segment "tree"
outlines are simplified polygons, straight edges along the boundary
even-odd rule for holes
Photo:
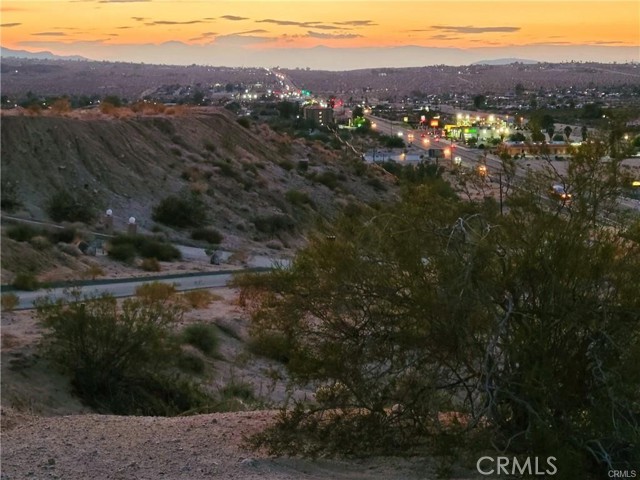
[[[588,130],[586,125],[583,125],[581,128],[581,132],[582,140],[585,141],[587,140],[588,136]]]
[[[475,95],[473,98],[474,107],[477,109],[480,109],[485,106],[486,102],[486,97],[483,95]]]
[[[526,141],[526,138],[524,134],[520,132],[517,132],[510,135],[509,140],[513,142],[521,142]]]
[[[252,314],[252,335],[257,342],[277,338],[292,384],[315,387],[315,401],[282,412],[277,426],[257,437],[256,444],[268,446],[273,452],[420,453],[444,441],[484,451],[489,444],[503,453],[536,452],[537,456],[554,455],[558,460],[558,478],[600,478],[604,470],[640,461],[640,429],[638,425],[640,377],[640,276],[640,222],[619,231],[600,225],[601,217],[615,212],[620,179],[618,161],[600,162],[607,144],[588,144],[577,151],[564,181],[574,189],[572,208],[548,198],[547,192],[558,173],[550,169],[532,175],[506,198],[509,209],[501,216],[494,202],[476,203],[441,194],[434,184],[424,184],[407,192],[400,204],[343,220],[311,240],[289,267],[266,275],[240,278],[241,298]]]
[[[572,132],[572,128],[568,125],[566,125],[563,131],[566,139],[568,142],[570,139],[570,137]]]
[[[517,83],[515,87],[515,94],[517,97],[521,97],[524,95],[525,91],[525,90],[524,86],[520,83]]]

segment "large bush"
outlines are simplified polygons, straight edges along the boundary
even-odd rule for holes
[[[158,239],[141,235],[118,235],[110,240],[108,254],[113,258],[121,261],[130,262],[138,255],[143,258],[148,259],[154,258],[159,261],[172,261],[181,259],[181,254],[179,250],[171,244]]]
[[[177,195],[171,195],[162,200],[153,210],[153,219],[158,222],[166,225],[178,228],[200,227],[206,224],[207,218],[207,207],[200,193],[194,192],[190,192]]]
[[[203,407],[210,399],[187,378],[172,373],[178,358],[178,348],[170,329],[181,318],[182,310],[179,305],[153,301],[146,302],[138,299],[127,299],[119,307],[115,298],[105,295],[92,298],[75,298],[54,302],[47,299],[39,301],[37,307],[38,318],[46,330],[44,342],[45,354],[71,376],[73,386],[84,402],[98,410],[118,414],[155,415],[172,415]]]
[[[342,219],[327,232],[310,241],[288,268],[239,280],[243,300],[252,313],[252,344],[287,359],[286,368],[293,388],[315,386],[315,400],[283,411],[277,426],[259,437],[257,443],[279,453],[430,454],[446,443],[464,446],[477,457],[491,447],[505,455],[556,456],[559,479],[604,478],[610,468],[629,469],[640,462],[640,258],[640,220],[626,220],[631,227],[615,230],[601,223],[618,212],[619,157],[603,164],[606,144],[597,143],[583,146],[573,159],[566,181],[574,193],[570,207],[548,200],[546,193],[557,172],[551,168],[526,178],[527,188],[507,192],[505,201],[510,208],[502,213],[490,202],[462,201],[430,182],[408,190],[400,203],[366,215]],[[268,348],[276,337],[278,349]]]
[[[46,207],[47,212],[52,220],[59,222],[67,221],[72,222],[80,222],[89,223],[95,219],[97,212],[94,199],[89,195],[82,192],[71,193],[66,190],[61,190],[49,198]]]

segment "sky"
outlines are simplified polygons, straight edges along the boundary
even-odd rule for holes
[[[49,51],[59,55],[79,55],[89,59],[168,64],[199,64],[225,66],[252,66],[346,70],[358,68],[417,66],[437,64],[457,65],[498,58],[518,58],[542,61],[563,61],[640,62],[640,1],[550,0],[465,0],[372,1],[368,0],[316,1],[242,0],[225,1],[113,0],[2,0],[0,23],[0,42],[4,48],[32,51]]]

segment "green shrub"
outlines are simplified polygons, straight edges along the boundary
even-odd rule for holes
[[[139,299],[126,299],[120,308],[115,298],[104,295],[92,298],[76,296],[69,300],[55,301],[44,299],[37,302],[37,317],[46,330],[44,338],[45,355],[56,363],[66,373],[70,375],[74,389],[86,404],[99,410],[119,414],[148,415],[174,415],[187,411],[204,408],[211,400],[190,379],[171,373],[176,365],[179,351],[169,327],[181,319],[182,310],[178,307],[159,302],[144,302]]]
[[[53,195],[47,202],[46,209],[51,219],[57,222],[67,221],[72,222],[81,222],[88,223],[94,220],[96,216],[96,210],[94,201],[90,196],[85,194],[81,191],[73,194],[65,190],[62,190]]]
[[[108,249],[108,256],[116,260],[123,262],[129,263],[133,261],[136,255],[136,249],[134,245],[130,244],[123,244],[112,244]]]
[[[224,386],[220,391],[220,394],[223,399],[237,398],[244,401],[248,402],[255,401],[256,397],[254,392],[254,388],[250,384],[243,382],[232,381]]]
[[[175,246],[157,239],[148,237],[143,235],[119,235],[110,240],[111,247],[108,254],[117,260],[129,262],[138,255],[144,258],[154,258],[160,261],[173,261],[181,258],[181,253]]]
[[[253,222],[257,230],[263,233],[273,235],[285,231],[289,232],[295,230],[295,223],[293,219],[287,215],[279,214],[275,214],[271,215],[263,216],[254,219]]]
[[[28,273],[18,273],[13,282],[14,287],[19,290],[30,291],[34,291],[38,289],[40,285],[37,279],[34,274]]]
[[[172,261],[181,259],[181,252],[173,245],[156,240],[150,239],[145,240],[136,246],[141,257],[146,258],[154,258],[160,261]]]
[[[218,345],[218,339],[216,327],[213,325],[198,323],[187,326],[183,331],[182,334],[183,341],[195,347],[207,355],[212,355],[216,352]]]
[[[56,229],[48,232],[47,237],[54,243],[60,243],[58,242],[67,243],[71,243],[76,239],[77,233],[75,229],[70,227],[66,227],[62,229]]]
[[[222,241],[223,237],[218,231],[212,228],[196,228],[191,233],[191,238],[195,240],[201,240],[211,244],[218,244]]]
[[[140,266],[144,271],[153,272],[157,272],[161,271],[161,267],[157,259],[153,258],[147,258],[143,259]]]
[[[286,192],[285,197],[292,205],[300,206],[305,204],[312,205],[313,203],[309,196],[306,192],[295,190],[290,190]]]
[[[242,117],[238,119],[237,122],[239,124],[245,128],[249,129],[251,126],[251,122],[248,118],[244,117]]]
[[[28,225],[22,224],[17,224],[7,228],[6,233],[7,237],[13,240],[20,242],[28,242],[34,236],[38,235],[38,231],[32,227]]]
[[[289,171],[293,169],[294,168],[294,164],[292,161],[288,160],[282,160],[278,163],[280,167],[287,171]]]
[[[284,335],[273,332],[262,332],[256,335],[252,335],[248,344],[249,351],[256,355],[262,356],[281,363],[286,364],[289,362],[291,349],[289,342]]]
[[[339,184],[340,177],[335,173],[331,171],[324,171],[314,177],[314,181],[320,183],[333,190],[337,188]]]
[[[193,353],[189,352],[183,352],[178,356],[177,363],[177,367],[184,371],[195,374],[200,374],[204,373],[205,369],[205,363],[203,359],[199,356]]]
[[[194,191],[177,195],[171,195],[162,200],[153,210],[153,220],[166,225],[178,228],[200,227],[206,223],[207,217],[207,208],[200,194]]]

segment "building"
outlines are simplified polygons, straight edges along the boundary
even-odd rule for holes
[[[553,156],[562,155],[571,155],[575,145],[563,142],[552,142],[548,143],[532,142],[511,142],[507,141],[502,143],[498,148],[511,156],[518,155],[549,155]]]
[[[303,115],[305,119],[313,121],[315,125],[320,126],[328,125],[334,123],[333,112],[331,108],[326,107],[322,107],[318,105],[312,105],[304,107],[303,111]]]

